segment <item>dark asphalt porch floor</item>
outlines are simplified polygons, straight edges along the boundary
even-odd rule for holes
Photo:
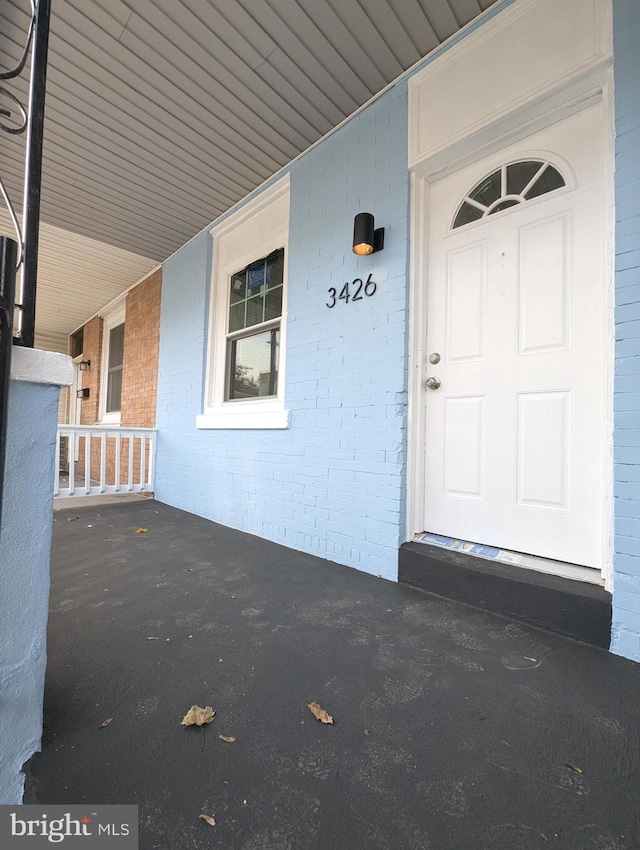
[[[428,595],[225,528],[151,500],[55,512],[44,749],[27,764],[27,803],[132,803],[140,806],[140,848],[272,850],[637,850],[640,846],[640,666],[597,649]],[[200,730],[180,726],[190,705],[212,706],[217,714],[202,738]],[[306,707],[314,699],[335,717],[335,725],[321,725]],[[215,828],[198,818],[200,812],[215,816]],[[235,736],[235,743],[224,743],[218,735]]]

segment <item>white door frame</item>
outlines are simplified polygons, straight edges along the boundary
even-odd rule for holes
[[[407,503],[405,539],[411,541],[415,534],[424,531],[425,451],[426,439],[424,415],[423,385],[427,375],[426,351],[427,305],[427,265],[422,259],[428,246],[430,184],[468,164],[481,159],[600,100],[603,104],[603,111],[605,147],[603,151],[605,183],[604,242],[607,311],[605,332],[606,344],[606,420],[609,424],[607,443],[604,454],[605,479],[603,483],[605,510],[603,534],[604,546],[602,575],[607,589],[612,590],[613,566],[613,374],[615,349],[614,306],[614,146],[613,80],[611,68],[603,68],[584,77],[577,87],[575,81],[549,96],[547,113],[536,100],[533,120],[523,122],[522,108],[501,121],[498,132],[490,142],[484,134],[474,153],[474,141],[471,137],[466,144],[452,146],[444,166],[442,156],[435,162],[414,168],[411,174],[410,227],[409,387],[408,398]]]

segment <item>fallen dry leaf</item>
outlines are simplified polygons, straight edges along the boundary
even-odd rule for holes
[[[74,517],[68,517],[67,520],[68,522],[72,522],[77,520],[79,518],[76,516]]]
[[[579,774],[583,774],[583,770],[579,767],[571,763],[565,761],[564,763],[562,764],[571,770]]]
[[[364,732],[365,735],[368,736],[370,735],[370,733],[368,729],[365,729]]]
[[[541,833],[541,837],[546,843],[548,840],[548,838],[545,833]]]
[[[147,533],[149,529],[140,527],[135,529],[135,533],[138,534]]]
[[[215,716],[215,712],[210,705],[202,708],[194,704],[189,710],[181,722],[181,725],[186,726],[196,725],[201,727],[205,724],[211,723]]]
[[[334,722],[333,717],[326,712],[317,702],[313,701],[307,706],[316,719],[320,721],[325,724],[333,724]]]
[[[214,817],[204,814],[200,814],[198,818],[203,820],[211,826],[215,827],[216,826],[216,822]]]
[[[528,660],[533,663],[537,663],[537,659],[534,657],[524,656],[524,660]]]
[[[236,741],[236,738],[233,736],[227,736],[220,734],[217,736],[223,741],[228,743],[232,743]]]
[[[107,726],[112,722],[113,718],[108,718],[101,723],[99,728],[102,728]]]
[[[159,637],[153,636],[149,636],[145,639],[148,641],[160,640],[159,639]]]

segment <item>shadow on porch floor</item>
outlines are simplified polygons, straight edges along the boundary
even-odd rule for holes
[[[640,845],[638,768],[640,761],[640,667],[603,651],[391,583],[220,526],[150,500],[56,512],[43,750],[28,763],[26,803],[132,803],[140,806],[140,848],[279,850],[522,850],[551,847],[566,850],[636,850]],[[193,703],[212,706],[218,714],[205,730],[203,751],[199,731],[179,724]],[[306,707],[315,699],[336,718],[333,726],[316,722]],[[216,816],[216,828],[197,818],[201,812]],[[235,743],[224,743],[218,735],[235,736]]]

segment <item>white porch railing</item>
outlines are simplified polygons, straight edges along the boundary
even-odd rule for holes
[[[58,425],[57,434],[54,497],[63,498],[91,495],[102,495],[153,491],[156,432],[153,428],[129,428],[125,427]]]

